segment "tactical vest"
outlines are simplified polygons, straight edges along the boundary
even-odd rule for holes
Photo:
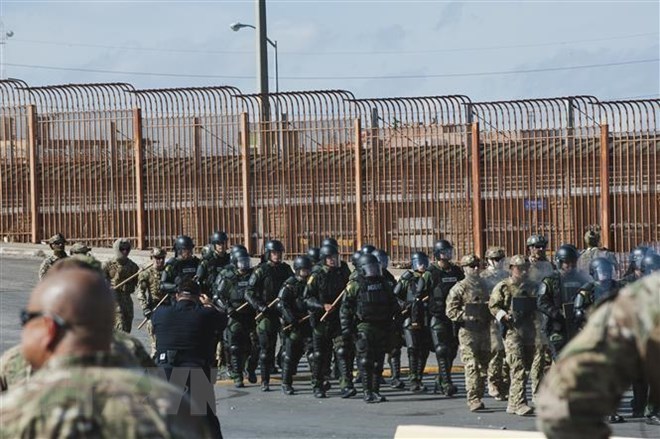
[[[320,303],[333,303],[346,286],[348,282],[348,277],[344,271],[339,269],[329,270],[325,268],[317,273],[319,285],[319,299]]]
[[[286,282],[284,287],[287,291],[283,296],[283,304],[293,315],[298,321],[307,314],[307,310],[303,295],[306,286],[306,282],[300,281],[294,277],[290,277]]]
[[[462,280],[464,276],[461,270],[456,266],[451,264],[447,270],[441,269],[436,265],[432,265],[429,269],[432,281],[432,288],[430,293],[429,306],[429,311],[432,315],[439,316],[446,316],[446,300],[450,290],[458,281]]]
[[[189,259],[185,260],[177,258],[171,264],[169,280],[174,283],[178,278],[182,279],[190,279],[196,276],[198,268],[200,261],[195,255]]]
[[[277,296],[283,284],[290,276],[292,274],[289,266],[283,263],[272,265],[268,263],[265,263],[256,270],[261,270],[262,282],[262,290],[256,292],[261,294],[262,300],[267,303],[272,302]]]
[[[247,290],[249,285],[249,281],[252,271],[250,270],[245,273],[234,272],[234,276],[231,280],[232,284],[233,284],[229,295],[229,300],[232,307],[237,308],[245,303],[245,294]]]
[[[391,320],[391,307],[392,303],[391,298],[387,295],[391,292],[386,287],[384,278],[361,278],[359,281],[360,288],[357,297],[357,309],[356,311],[358,319],[365,322],[381,322]]]

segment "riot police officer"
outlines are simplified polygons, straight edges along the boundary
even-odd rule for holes
[[[295,392],[292,386],[292,377],[296,372],[298,363],[305,352],[311,369],[314,360],[313,352],[311,327],[308,319],[304,320],[308,314],[304,299],[304,290],[313,267],[313,261],[307,255],[295,257],[293,265],[294,275],[286,280],[278,295],[280,300],[277,305],[281,315],[283,324],[284,344],[282,363],[282,392],[287,395],[293,395]]]
[[[312,382],[315,398],[325,398],[328,385],[324,381],[326,370],[329,366],[331,350],[335,351],[340,372],[341,397],[347,398],[356,394],[352,380],[352,370],[347,361],[349,346],[353,341],[350,337],[342,335],[340,324],[339,314],[336,310],[337,304],[333,305],[348,283],[348,274],[341,267],[337,248],[331,245],[323,245],[320,252],[322,264],[313,273],[308,280],[304,294],[306,305],[312,316],[310,320],[313,328],[314,366]],[[327,313],[326,318],[321,322],[321,318]]]
[[[318,247],[309,247],[307,251],[307,255],[315,266],[317,264],[320,262],[320,248]]]
[[[641,263],[645,256],[649,254],[655,254],[654,250],[648,246],[640,245],[631,251],[629,258],[629,263],[626,271],[622,280],[626,284],[632,283],[640,279],[643,275],[641,268]]]
[[[278,294],[283,284],[293,273],[290,266],[283,262],[284,245],[279,241],[271,240],[265,244],[265,261],[256,268],[250,278],[248,288],[245,295],[246,299],[260,316],[257,326],[257,332],[260,349],[260,358],[261,387],[262,391],[269,391],[270,374],[275,360],[275,350],[280,324],[278,313],[275,306]]]
[[[251,334],[255,329],[255,313],[253,308],[247,304],[245,296],[252,273],[251,262],[250,258],[246,251],[239,249],[231,254],[231,266],[223,270],[219,275],[216,281],[213,300],[220,308],[224,310],[229,318],[228,326],[225,332],[225,344],[228,350],[229,363],[231,367],[230,375],[236,388],[244,388],[243,377],[244,366],[249,355],[253,353],[252,357],[257,357],[253,352]],[[253,375],[256,367],[253,359],[252,368],[248,367],[248,373]]]
[[[357,331],[356,348],[364,395],[364,401],[368,403],[383,402],[387,399],[380,394],[380,384],[388,336],[391,332],[391,327],[395,313],[399,311],[398,305],[389,283],[382,275],[381,266],[377,258],[371,254],[364,254],[360,259],[360,276],[349,282],[346,288],[340,311],[342,334],[349,338],[353,333],[355,327]]]
[[[547,320],[544,326],[545,333],[548,338],[552,351],[553,359],[557,356],[565,344],[575,335],[577,328],[575,324],[573,308],[576,295],[581,287],[591,280],[587,274],[577,271],[576,267],[578,256],[577,248],[569,244],[564,244],[555,252],[555,262],[558,269],[550,276],[545,278],[538,288],[538,308],[545,316]]]
[[[163,368],[171,383],[182,385],[189,394],[193,403],[200,409],[206,409],[206,418],[215,437],[222,438],[219,421],[215,413],[214,379],[211,372],[215,351],[215,342],[227,323],[226,316],[214,309],[208,296],[200,295],[199,285],[190,278],[181,278],[177,284],[176,303],[171,306],[161,307],[155,310],[151,318],[156,338],[156,361],[159,367]],[[179,368],[185,368],[190,372],[184,375],[186,379],[185,383],[172,383],[182,374],[175,372]]]
[[[161,290],[167,294],[176,292],[176,283],[177,279],[192,279],[196,277],[197,271],[200,261],[197,257],[193,255],[194,243],[190,237],[185,235],[181,235],[176,238],[175,244],[176,256],[167,261],[165,268],[162,273],[161,280]]]
[[[435,261],[422,278],[424,286],[420,288],[429,290],[429,313],[431,318],[429,327],[432,341],[438,365],[438,374],[435,385],[435,391],[450,396],[454,395],[458,389],[452,384],[451,373],[452,365],[458,350],[458,344],[457,333],[452,322],[446,315],[446,300],[451,289],[456,283],[464,278],[463,270],[451,262],[454,248],[450,242],[443,239],[435,243],[433,252]]]
[[[429,257],[424,252],[416,252],[411,257],[411,269],[403,273],[395,287],[394,293],[403,309],[401,315],[404,319],[403,324],[403,330],[405,338],[409,363],[409,380],[410,390],[416,394],[425,390],[422,384],[424,365],[429,351],[428,316],[426,303],[428,299],[428,291],[417,288],[424,285],[420,281],[430,265]]]
[[[209,294],[217,276],[222,269],[230,263],[230,254],[226,252],[228,237],[224,231],[216,231],[211,236],[207,245],[202,248],[201,253],[202,257],[196,273],[197,280],[201,287],[203,292]]]

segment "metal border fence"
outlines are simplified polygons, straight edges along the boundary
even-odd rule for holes
[[[411,251],[429,250],[436,239],[447,238],[456,244],[458,256],[473,251],[481,255],[489,245],[502,245],[509,254],[523,252],[525,239],[531,233],[546,233],[553,248],[568,241],[579,245],[586,228],[601,227],[604,245],[622,254],[640,243],[660,247],[660,99],[602,102],[591,95],[495,102],[473,102],[466,96],[443,96],[357,99],[347,90],[322,90],[276,93],[262,103],[260,95],[247,95],[230,86],[137,90],[128,83],[76,84],[33,87],[17,79],[0,81],[0,234],[6,242],[37,242],[59,231],[70,239],[104,247],[120,236],[135,240],[137,247],[170,246],[176,236],[185,232],[202,245],[214,229],[226,229],[233,243],[244,243],[254,255],[261,252],[266,239],[281,239],[290,254],[302,253],[329,235],[337,238],[345,256],[367,242],[388,250],[394,262],[406,261]]]

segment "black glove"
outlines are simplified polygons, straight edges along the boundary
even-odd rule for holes
[[[146,319],[150,319],[151,316],[153,312],[151,309],[147,308],[146,307],[143,311],[143,314]]]

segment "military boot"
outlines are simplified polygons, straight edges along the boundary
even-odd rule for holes
[[[484,409],[485,407],[482,401],[476,400],[477,401],[472,401],[468,403],[469,410],[472,412],[473,412]]]
[[[446,358],[438,357],[438,376],[435,385],[434,393],[438,393],[451,397],[457,393],[457,387],[452,383],[451,378],[451,374],[448,362]]]
[[[401,367],[400,362],[400,356],[392,356],[389,361],[391,373],[392,374],[390,383],[391,387],[397,389],[401,389],[405,387],[405,385],[400,379],[400,371]]]
[[[410,387],[410,391],[414,393],[419,393],[423,391],[421,380],[419,373],[420,366],[418,357],[415,353],[408,351],[409,365],[409,371],[410,378],[409,383]]]
[[[340,382],[344,383],[344,385],[341,389],[341,398],[349,398],[358,394],[353,385],[350,372],[345,358],[341,358],[338,354],[336,362],[339,370]]]
[[[282,386],[282,393],[286,395],[294,395],[295,393],[295,391],[291,384],[287,384],[283,383]]]
[[[235,388],[244,388],[243,377],[243,371],[242,369],[243,359],[239,352],[235,354],[230,356],[231,372],[231,377],[233,380]]]
[[[381,386],[380,379],[378,379],[382,376],[379,374],[374,374],[373,385],[373,391],[372,393],[374,397],[379,401],[377,402],[385,402],[387,401],[386,397],[382,396],[380,393],[380,384]]]

